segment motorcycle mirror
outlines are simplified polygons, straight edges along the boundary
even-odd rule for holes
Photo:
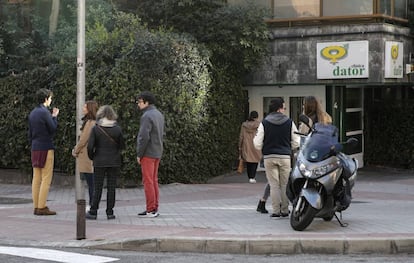
[[[346,141],[346,144],[348,144],[352,146],[356,146],[358,143],[358,139],[352,137],[350,138]]]

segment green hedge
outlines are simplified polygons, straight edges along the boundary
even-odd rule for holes
[[[98,24],[87,34],[94,34],[90,38],[93,44],[87,53],[86,92],[86,99],[95,99],[101,104],[112,104],[119,115],[119,122],[123,130],[127,147],[124,153],[124,162],[122,179],[138,183],[140,179],[140,171],[136,161],[135,148],[140,115],[134,102],[135,97],[143,90],[150,90],[157,96],[159,109],[166,115],[166,126],[165,149],[160,168],[160,183],[181,182],[204,182],[209,178],[231,170],[232,161],[236,158],[238,133],[239,124],[244,114],[240,109],[245,100],[239,83],[229,78],[225,78],[225,73],[210,73],[209,51],[188,37],[163,31],[151,32],[145,30],[133,15],[119,14],[111,32]],[[71,150],[75,143],[76,89],[76,70],[72,58],[61,59],[59,64],[0,79],[0,92],[5,100],[0,109],[1,119],[0,144],[5,146],[5,154],[1,158],[0,166],[5,167],[16,167],[30,172],[30,149],[27,139],[27,116],[34,106],[33,95],[37,89],[45,87],[53,90],[55,95],[52,104],[60,108],[59,126],[55,141],[57,147],[55,157],[55,169],[73,176],[75,160],[71,155]]]
[[[143,90],[151,90],[158,99],[157,107],[166,115],[165,151],[160,166],[160,183],[182,182],[204,182],[214,176],[229,172],[237,158],[237,145],[240,123],[244,120],[247,98],[242,89],[242,80],[246,72],[258,65],[266,52],[269,33],[261,11],[252,7],[239,8],[227,7],[224,2],[203,0],[187,1],[171,0],[164,2],[145,1],[149,10],[138,9],[152,15],[167,17],[171,14],[180,19],[157,23],[143,22],[135,14],[117,13],[112,1],[92,0],[87,2],[86,33],[86,100],[95,99],[100,104],[112,104],[119,116],[119,123],[123,130],[127,147],[123,155],[122,181],[137,184],[141,177],[139,167],[136,162],[136,137],[139,127],[140,114],[133,100]],[[61,4],[58,28],[51,39],[48,33],[48,17],[40,17],[36,6],[31,6],[33,15],[29,19],[36,25],[31,32],[24,32],[18,23],[0,24],[0,93],[5,100],[0,106],[1,125],[0,145],[4,145],[4,153],[0,159],[0,167],[17,168],[31,173],[30,150],[27,138],[27,116],[34,106],[33,94],[40,88],[50,88],[55,95],[51,105],[60,108],[58,131],[56,135],[55,169],[70,176],[74,174],[75,161],[70,152],[76,141],[76,26],[76,7],[71,0],[63,0]],[[5,21],[14,21],[13,11]],[[20,43],[17,50],[15,43]]]

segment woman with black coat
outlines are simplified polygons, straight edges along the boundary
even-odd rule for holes
[[[125,147],[125,145],[121,128],[117,123],[117,115],[111,106],[105,105],[100,107],[96,115],[97,120],[96,124],[92,129],[88,144],[88,156],[93,162],[95,179],[94,192],[91,208],[86,215],[86,218],[95,220],[97,217],[97,213],[102,193],[104,179],[106,176],[107,182],[107,205],[106,212],[108,220],[115,219],[115,216],[113,210],[115,203],[115,196],[116,180],[120,173],[120,168],[122,163],[121,152]]]

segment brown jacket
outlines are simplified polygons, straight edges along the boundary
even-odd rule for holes
[[[256,120],[254,121],[245,121],[241,126],[240,136],[239,141],[239,153],[241,158],[246,162],[256,163],[260,162],[260,161],[262,157],[261,151],[256,149],[253,144],[253,138],[255,137],[257,129],[260,123],[260,122]]]
[[[87,147],[92,127],[94,127],[96,122],[95,120],[88,120],[85,125],[82,131],[81,132],[78,143],[75,146],[73,151],[77,158],[78,158],[79,164],[79,172],[82,173],[93,173],[93,162],[89,159],[87,151]]]

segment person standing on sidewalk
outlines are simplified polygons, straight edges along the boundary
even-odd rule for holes
[[[261,151],[256,149],[253,144],[253,139],[256,133],[258,127],[260,123],[258,120],[258,115],[257,111],[251,111],[248,120],[242,123],[240,132],[239,141],[239,151],[240,157],[246,164],[247,175],[249,179],[249,183],[256,183],[256,171],[259,163],[261,159]]]
[[[309,125],[311,127],[318,122],[325,125],[327,124],[331,124],[332,123],[332,119],[330,115],[323,110],[321,105],[317,99],[313,96],[308,96],[304,98],[303,105],[303,114],[305,114],[309,119],[310,120]],[[302,123],[299,126],[299,132],[304,134],[308,134],[310,131],[308,126]]]
[[[93,164],[92,160],[89,159],[87,151],[87,147],[90,135],[92,129],[96,123],[96,116],[98,108],[98,105],[96,101],[90,100],[85,103],[82,110],[84,115],[82,118],[83,123],[80,129],[81,131],[78,142],[74,147],[72,151],[73,156],[78,159],[79,171],[81,180],[86,181],[88,186],[89,200],[89,208],[92,204],[94,185]]]
[[[158,170],[163,151],[164,122],[164,116],[155,106],[155,98],[153,94],[148,91],[143,91],[136,100],[138,107],[143,113],[140,120],[140,126],[137,138],[137,161],[140,166],[141,164],[142,179],[146,200],[146,210],[137,215],[141,217],[158,217],[159,199]]]
[[[125,147],[123,135],[121,128],[117,123],[117,115],[111,106],[105,105],[99,108],[96,118],[96,125],[92,128],[87,147],[89,159],[93,160],[94,172],[94,188],[92,204],[90,209],[86,215],[86,218],[94,220],[97,219],[97,213],[101,199],[105,176],[107,183],[107,201],[106,212],[108,220],[115,219],[115,217],[113,209],[115,205],[115,199],[116,181],[120,174],[120,168],[122,163],[121,152]]]
[[[268,210],[266,208],[266,202],[268,198],[270,195],[270,186],[268,182],[265,186],[263,195],[259,200],[259,202],[256,211],[261,213],[263,214],[267,214],[268,212]]]
[[[286,193],[286,188],[291,168],[291,159],[292,149],[299,148],[300,137],[296,134],[297,130],[296,126],[293,121],[284,114],[285,108],[284,100],[281,98],[276,98],[271,101],[269,108],[269,113],[259,126],[258,131],[254,139],[254,144],[257,149],[262,150],[264,161],[266,176],[270,186],[270,194],[272,201],[273,212],[270,217],[286,217],[290,214],[288,208],[289,202]]]
[[[44,88],[37,91],[36,95],[38,104],[38,106],[32,110],[28,118],[29,124],[28,138],[31,145],[31,157],[33,170],[32,189],[32,194],[34,210],[34,215],[44,216],[51,215],[56,215],[56,212],[49,209],[46,205],[48,195],[53,175],[54,161],[54,151],[55,147],[53,143],[53,139],[58,126],[57,117],[59,113],[59,109],[54,107],[51,114],[48,108],[51,105],[53,93],[49,90]]]

